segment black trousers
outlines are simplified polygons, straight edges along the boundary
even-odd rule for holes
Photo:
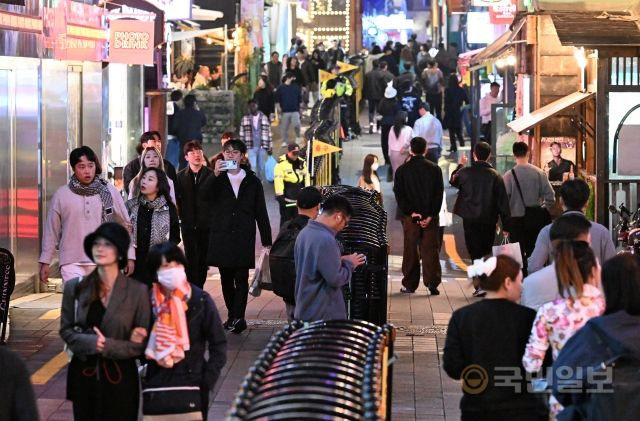
[[[248,280],[249,272],[249,268],[229,268],[219,267],[219,271],[221,276],[221,280],[223,296],[228,312],[228,319],[244,319],[248,296],[249,285]]]
[[[369,123],[370,125],[374,123],[375,123],[375,116],[377,109],[379,101],[380,100],[373,100],[371,99],[367,101],[368,103],[369,119]]]
[[[206,262],[209,240],[209,229],[188,228],[182,227],[182,235],[188,266],[186,269],[188,281],[202,289],[207,277],[208,266]]]
[[[436,288],[441,282],[441,268],[439,258],[439,222],[437,217],[433,219],[427,228],[422,228],[412,220],[411,216],[403,216],[402,221],[404,236],[404,244],[402,268],[403,277],[402,281],[402,285],[406,288],[412,291],[416,290],[419,286],[420,274],[420,262],[422,259],[422,266],[423,282],[426,287],[431,288]]]
[[[286,206],[287,202],[283,200],[278,200],[279,205],[280,217],[280,228],[286,222],[296,217],[297,215],[297,208],[293,202],[294,206]]]
[[[509,230],[509,238],[512,243],[519,242],[523,261],[523,271],[527,274],[527,258],[530,257],[535,247],[536,240],[540,230],[540,226],[532,226],[537,224],[533,224],[531,220],[524,217],[512,217],[511,220]]]
[[[491,126],[492,128],[491,122],[487,123],[482,124],[481,129],[481,135],[484,137],[483,141],[491,145],[492,145],[492,133]]]
[[[434,147],[432,148],[428,148],[427,150],[426,159],[436,164],[436,166],[441,155],[441,148],[439,147]]]
[[[438,93],[439,94],[426,94],[426,102],[430,104],[431,112],[438,120],[442,121],[442,94]]]
[[[453,151],[457,151],[457,143],[455,142],[459,142],[461,147],[465,145],[464,139],[462,135],[462,129],[463,128],[460,127],[456,128],[449,128],[450,146],[450,150]]]
[[[496,232],[496,222],[488,223],[483,221],[463,219],[463,223],[464,235],[467,249],[472,260],[480,259],[484,257],[492,255],[492,247],[494,244]]]
[[[385,164],[390,164],[389,151],[388,153],[389,145],[388,147],[389,139],[389,134],[392,127],[391,125],[382,125],[380,134],[381,138],[381,145],[383,156],[385,160]]]

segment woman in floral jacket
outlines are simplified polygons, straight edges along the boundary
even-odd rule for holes
[[[560,298],[542,305],[538,310],[525,351],[522,362],[526,372],[537,373],[541,368],[547,349],[551,348],[554,361],[565,344],[589,319],[602,315],[605,309],[605,300],[599,288],[600,282],[600,266],[593,252],[588,243],[581,241],[562,241],[556,246],[555,258],[556,272],[559,288]],[[556,414],[563,408],[552,396],[550,400],[550,407],[554,420]]]

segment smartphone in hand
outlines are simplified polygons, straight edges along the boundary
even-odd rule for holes
[[[238,164],[237,161],[233,160],[224,160],[223,163],[223,165],[221,169],[228,170],[234,170],[238,168]]]

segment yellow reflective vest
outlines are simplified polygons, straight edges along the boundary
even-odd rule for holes
[[[301,158],[298,159],[303,163],[299,169],[294,169],[292,164],[287,158],[285,153],[278,158],[278,162],[275,167],[274,174],[274,183],[275,195],[277,196],[285,194],[285,198],[291,199],[298,194],[296,192],[303,188],[310,185],[310,178],[307,171],[306,162]]]

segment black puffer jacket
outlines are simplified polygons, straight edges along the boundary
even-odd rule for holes
[[[454,208],[453,213],[465,219],[489,224],[497,222],[499,216],[506,231],[510,217],[510,209],[505,187],[501,175],[488,163],[484,161],[477,161],[468,167],[459,166],[451,175],[450,184],[460,190]]]
[[[185,351],[185,358],[170,369],[161,367],[153,361],[149,361],[146,373],[143,380],[143,388],[173,387],[186,386],[205,386],[210,390],[212,390],[226,361],[227,342],[226,337],[219,314],[210,296],[205,292],[192,284],[192,295],[188,302],[187,318],[190,347],[189,351]],[[205,352],[208,348],[209,354],[209,359],[205,361]]]
[[[211,202],[211,215],[210,238],[207,259],[209,266],[236,268],[253,268],[255,264],[256,221],[260,232],[261,241],[263,246],[271,246],[272,242],[271,229],[263,189],[261,182],[252,171],[245,168],[246,177],[241,182],[237,199],[234,193],[229,179],[226,172],[221,173],[218,177],[214,175],[210,178],[205,191]]]

